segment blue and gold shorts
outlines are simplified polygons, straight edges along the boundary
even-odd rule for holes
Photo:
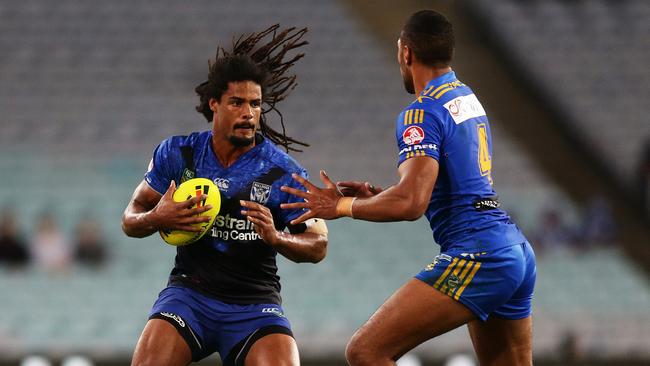
[[[452,249],[437,256],[432,263],[419,273],[415,277],[463,304],[476,314],[478,318],[484,321],[491,315],[508,319],[521,319],[530,316],[532,311],[532,300],[536,276],[535,255],[529,242],[523,243],[486,252],[470,253]]]

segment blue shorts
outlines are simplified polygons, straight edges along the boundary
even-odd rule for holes
[[[291,326],[281,306],[276,304],[259,304],[241,305],[225,303],[189,288],[175,285],[171,285],[161,291],[149,314],[149,318],[165,319],[174,325],[186,340],[192,351],[193,361],[197,361],[219,351],[222,361],[237,355],[230,355],[231,350],[238,344],[238,349],[246,349],[246,353],[256,338],[252,337],[261,329],[276,329],[272,333],[283,333],[291,335]]]
[[[502,248],[487,252],[473,253],[466,253],[461,250],[452,249],[437,256],[431,264],[414,277],[425,282],[468,307],[478,318],[484,321],[491,315],[508,319],[521,319],[530,316],[532,312],[532,300],[536,276],[535,255],[529,242]]]

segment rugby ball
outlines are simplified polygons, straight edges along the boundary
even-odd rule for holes
[[[221,199],[219,190],[211,180],[204,178],[194,178],[184,182],[178,186],[173,195],[174,202],[182,202],[197,196],[207,195],[206,199],[197,203],[192,208],[200,207],[206,205],[212,205],[211,209],[201,214],[201,216],[209,216],[211,221],[194,224],[193,226],[201,228],[201,232],[192,232],[177,230],[160,230],[160,234],[163,240],[168,244],[175,246],[181,246],[190,244],[197,241],[209,231],[220,209]]]

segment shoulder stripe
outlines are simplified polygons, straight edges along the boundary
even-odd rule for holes
[[[424,121],[424,110],[422,109],[410,109],[404,112],[403,123],[405,125],[418,124],[422,124]]]

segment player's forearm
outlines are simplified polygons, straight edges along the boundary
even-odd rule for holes
[[[352,209],[352,214],[355,219],[378,222],[401,221],[414,221],[421,217],[424,213],[428,203],[428,199],[421,196],[420,192],[416,190],[408,190],[397,185],[389,188],[377,195],[369,198],[359,198],[354,201]]]
[[[159,226],[156,221],[152,211],[140,211],[129,206],[123,215],[122,220],[122,229],[127,236],[139,238],[146,237],[151,235],[159,230]]]
[[[277,251],[291,261],[299,263],[304,262],[317,263],[326,257],[328,240],[326,235],[313,233],[292,234],[287,232],[278,232],[277,240],[272,245]]]

